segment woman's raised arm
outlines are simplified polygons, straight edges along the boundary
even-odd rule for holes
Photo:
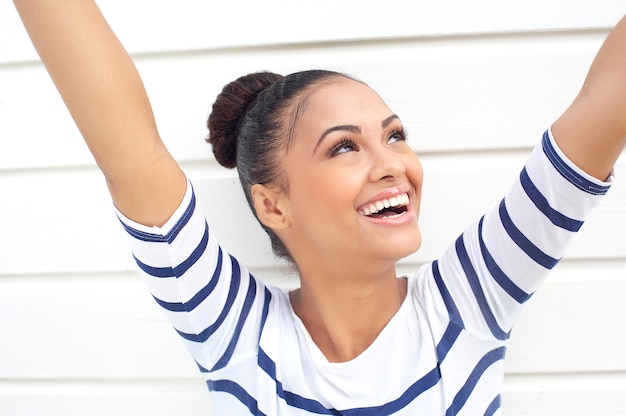
[[[105,177],[114,202],[118,209],[131,219],[149,226],[162,225],[176,208],[182,199],[186,184],[184,175],[161,141],[143,84],[132,61],[108,25],[93,0],[13,0],[32,41]]]
[[[556,121],[552,128],[555,139],[565,154],[584,171],[601,180],[605,181],[626,143],[626,16],[616,26],[605,41],[593,62],[581,91],[567,111]]]

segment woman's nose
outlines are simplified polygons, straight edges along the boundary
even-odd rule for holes
[[[399,177],[405,172],[406,168],[399,154],[390,149],[379,149],[373,153],[372,162],[371,175],[370,179],[374,181],[386,179],[394,179]]]

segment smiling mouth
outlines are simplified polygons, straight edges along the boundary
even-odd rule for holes
[[[409,197],[407,193],[404,193],[392,198],[379,200],[364,207],[358,210],[358,213],[365,216],[373,218],[396,218],[403,215],[408,211]]]

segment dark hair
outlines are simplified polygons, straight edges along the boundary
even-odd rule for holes
[[[255,184],[274,184],[282,186],[287,192],[287,184],[283,179],[279,161],[282,149],[287,149],[293,138],[293,130],[296,122],[305,107],[308,95],[318,85],[339,78],[351,78],[341,73],[323,70],[310,70],[283,76],[269,72],[262,72],[245,75],[226,85],[216,99],[207,123],[209,134],[206,140],[211,144],[218,163],[227,168],[237,168],[241,184],[248,203],[258,221],[251,195],[251,187]],[[269,236],[273,252],[293,263],[292,257],[282,242],[272,230],[260,223]]]

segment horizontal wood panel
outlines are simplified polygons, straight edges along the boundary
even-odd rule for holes
[[[621,0],[604,0],[601,7],[594,3],[582,0],[573,1],[555,0],[548,3],[535,0],[502,3],[496,0],[479,0],[469,3],[462,0],[450,0],[441,2],[404,0],[391,3],[385,7],[375,0],[350,0],[339,3],[329,0],[295,4],[286,0],[269,0],[261,3],[242,0],[210,3],[199,0],[135,0],[123,2],[98,2],[117,34],[132,52],[143,52],[198,49],[362,39],[446,36],[452,35],[562,30],[612,27],[626,10]],[[0,44],[0,63],[33,59],[34,53],[11,5],[6,2],[0,6],[0,36],[11,41]]]
[[[2,349],[0,357],[0,379],[16,380],[25,379],[61,380],[70,379],[158,379],[196,376],[198,371],[174,331],[162,316],[137,273],[116,275],[59,277],[51,276],[25,279],[20,277],[0,280],[1,291],[0,316],[13,318],[2,320],[0,334]]]
[[[183,414],[191,416],[212,416],[211,403],[203,383],[190,380],[172,380],[161,382],[116,380],[112,382],[50,382],[0,383],[0,413],[15,416],[29,416],[43,414],[55,416],[108,416],[112,414],[125,416],[138,415],[169,416],[173,414]],[[505,377],[502,408],[504,416],[546,416],[563,415],[586,416],[590,415],[621,416],[626,405],[626,373],[595,374],[571,374],[563,376],[532,376],[528,377],[510,376]]]
[[[506,375],[502,397],[503,416],[549,416],[562,415],[587,416],[591,415],[622,416],[626,407],[626,373],[622,372],[613,373],[548,375],[538,375],[520,376]]]
[[[131,269],[135,267],[127,246],[125,235],[114,213],[112,204],[100,173],[93,169],[50,170],[44,176],[37,171],[0,175],[0,188],[5,194],[16,197],[4,199],[0,207],[0,221],[4,238],[0,240],[0,274],[51,273]],[[420,250],[402,262],[408,264],[417,264],[434,259],[472,222],[478,219],[486,210],[499,201],[522,167],[526,157],[525,152],[487,154],[471,154],[455,157],[424,156],[423,165],[427,174],[424,185],[420,219],[424,243]],[[220,170],[222,177],[213,170],[193,166],[188,171],[212,230],[224,247],[252,269],[275,267],[280,264],[271,253],[267,237],[252,216],[243,196],[239,182],[234,173]],[[626,223],[623,216],[626,203],[626,182],[618,181],[600,206],[591,216],[567,253],[568,258],[626,258]],[[618,176],[626,176],[626,166],[622,160],[616,169]],[[240,236],[246,236],[244,245]]]
[[[370,84],[402,119],[410,134],[410,142],[418,153],[509,148],[530,148],[570,102],[577,92],[606,32],[579,34],[558,34],[542,37],[513,37],[501,39],[460,39],[440,41],[383,42],[245,51],[189,54],[161,57],[151,55],[136,60],[152,102],[160,131],[169,149],[180,162],[212,159],[210,148],[203,140],[207,133],[205,121],[213,102],[223,85],[246,73],[263,70],[287,73],[310,68],[329,68],[352,74]],[[0,169],[9,169],[93,164],[93,160],[82,141],[78,131],[41,65],[0,67],[0,136],[12,139],[0,144]]]
[[[123,230],[114,213],[113,205],[100,172],[94,169],[55,171],[44,173],[38,171],[15,175],[0,175],[0,186],[5,196],[0,207],[0,223],[5,237],[0,242],[0,275],[11,273],[54,273],[87,270],[122,270],[132,268],[133,264]]]
[[[191,416],[213,416],[211,401],[205,384],[199,379],[190,380],[170,379],[166,381],[138,380],[116,380],[112,381],[98,380],[63,381],[35,380],[24,382],[4,382],[0,379],[0,414],[14,416],[31,416],[38,415],[61,416],[108,416],[112,415],[127,416],[147,415],[156,416],[186,415]]]
[[[624,330],[626,315],[624,304],[626,297],[626,260],[611,262],[588,262],[574,261],[561,263],[528,303],[512,332],[510,346],[507,353],[506,372],[513,374],[530,374],[559,372],[626,371],[626,334]]]

